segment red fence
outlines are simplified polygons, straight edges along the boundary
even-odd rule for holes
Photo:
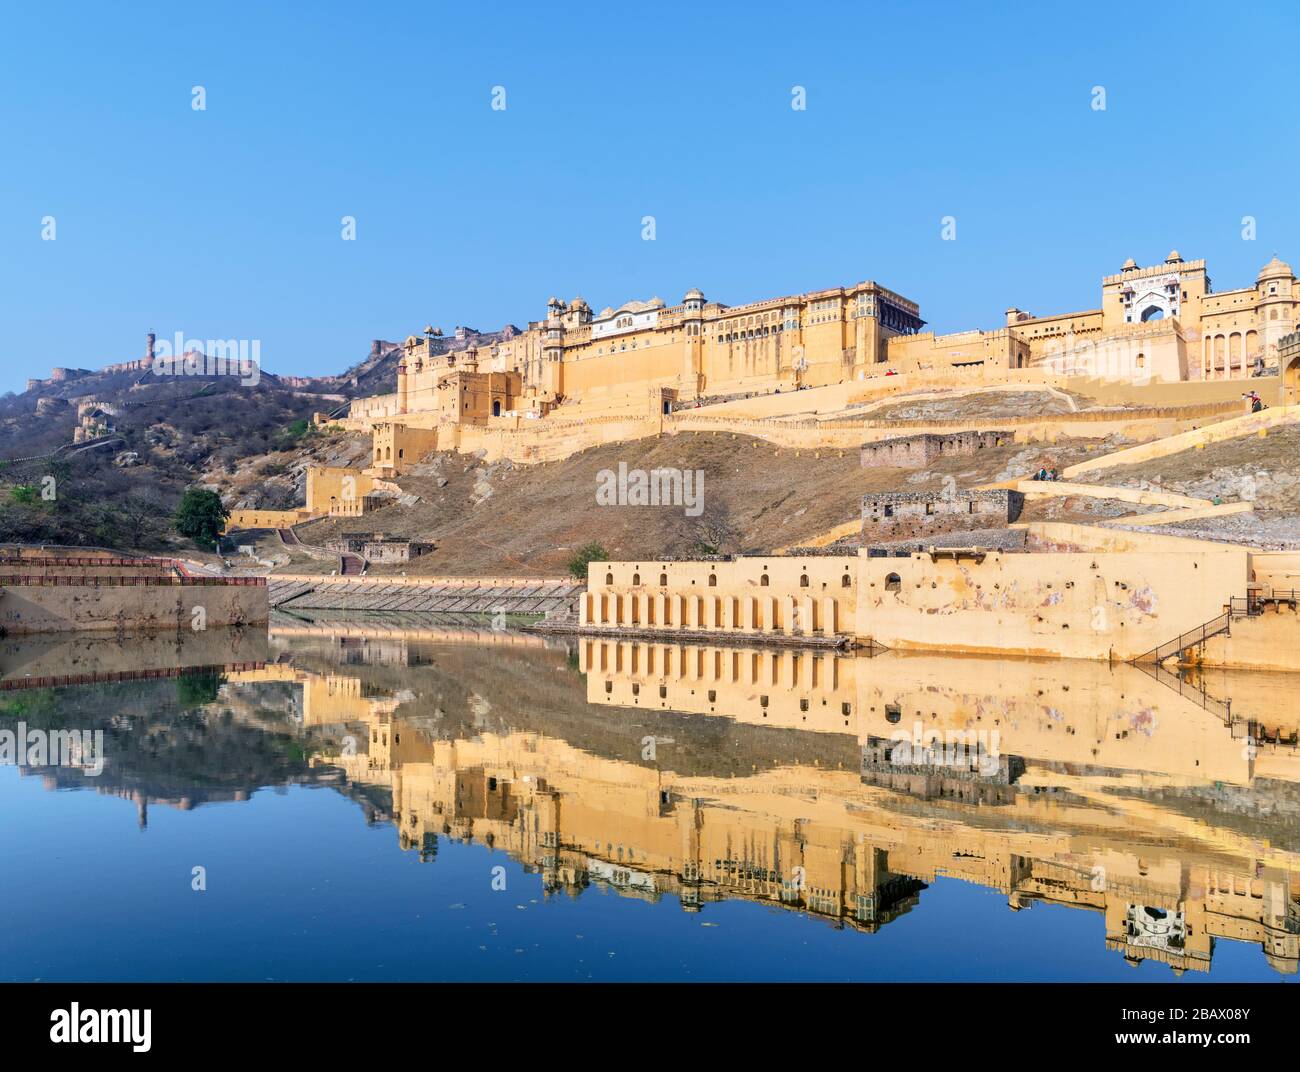
[[[79,556],[23,555],[1,554],[0,565],[14,566],[63,567],[69,566],[90,567],[101,566],[139,568],[153,568],[176,571],[185,576],[192,576],[191,572],[181,560],[171,558],[106,556]]]
[[[234,586],[267,587],[267,577],[209,577],[193,575],[181,576],[129,576],[6,574],[0,574],[0,586],[31,586],[112,587],[135,586],[164,587],[227,587]]]

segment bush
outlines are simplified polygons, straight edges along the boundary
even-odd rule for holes
[[[579,549],[568,565],[569,572],[576,580],[585,581],[588,575],[588,565],[594,561],[608,561],[609,557],[603,546],[596,542],[591,542]]]
[[[214,548],[229,516],[228,512],[215,492],[198,488],[189,488],[185,492],[173,518],[174,527],[179,534],[192,539],[205,550]]]
[[[281,443],[277,444],[281,449],[296,446],[304,440],[315,437],[315,429],[307,419],[299,419],[292,422],[280,432]]]

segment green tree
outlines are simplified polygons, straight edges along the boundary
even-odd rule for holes
[[[229,512],[214,491],[198,488],[189,488],[185,492],[173,518],[174,527],[179,534],[192,539],[201,547],[207,549],[214,548],[229,516]]]
[[[589,563],[596,561],[607,561],[609,557],[602,545],[593,541],[580,548],[569,562],[568,567],[570,574],[576,579],[582,581],[587,580]]]
[[[315,429],[307,419],[299,419],[292,422],[280,431],[280,437],[288,446],[292,446],[315,435]]]
[[[225,679],[223,673],[210,671],[198,671],[184,674],[177,680],[177,696],[181,707],[187,709],[213,703],[218,699],[220,688]]]

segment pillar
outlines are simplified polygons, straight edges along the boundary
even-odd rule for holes
[[[823,599],[822,620],[822,630],[825,635],[834,635],[839,632],[838,609],[838,603],[835,597],[826,595]]]
[[[812,634],[816,629],[815,598],[811,595],[805,595],[799,599],[799,606],[800,612],[797,626],[805,634]]]

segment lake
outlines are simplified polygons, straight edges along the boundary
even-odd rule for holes
[[[333,620],[275,617],[271,630],[120,638],[86,635],[0,639],[0,734],[9,733],[0,771],[0,979],[100,981],[1143,980],[1294,980],[1300,953],[1300,764],[1288,676],[1231,672],[1183,678],[1122,664],[729,648],[580,638],[558,641],[521,630],[392,615]]]

